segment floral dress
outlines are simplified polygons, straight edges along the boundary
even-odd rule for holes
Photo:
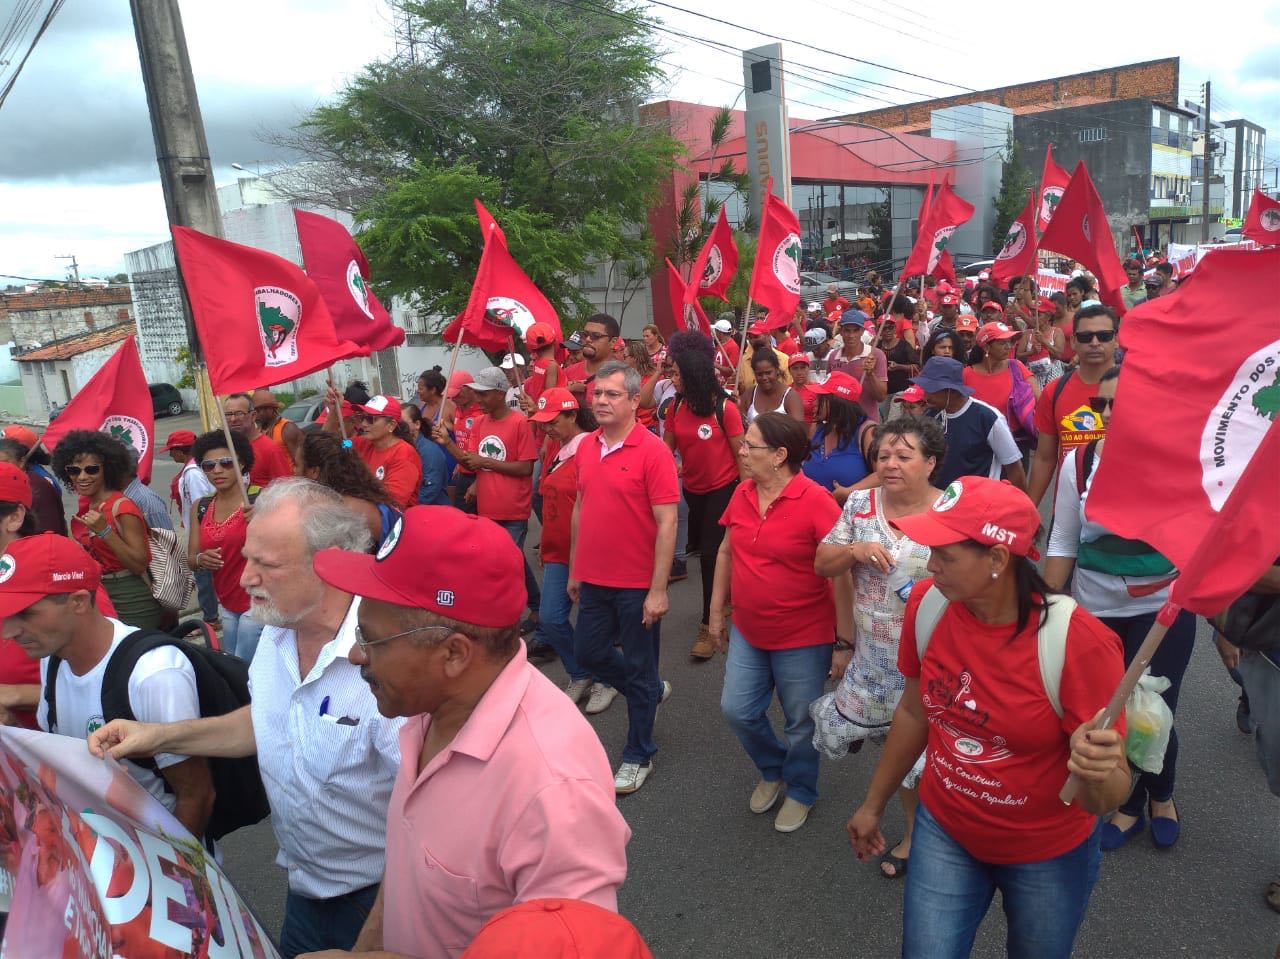
[[[883,743],[906,681],[897,668],[898,648],[906,604],[889,586],[889,576],[864,563],[853,567],[855,594],[853,616],[855,636],[852,659],[837,689],[819,698],[809,707],[816,724],[813,746],[832,760],[848,753],[852,743],[867,739]],[[841,546],[870,542],[882,545],[915,583],[929,576],[927,566],[930,550],[892,529],[883,512],[878,489],[851,492],[839,520],[822,542]]]

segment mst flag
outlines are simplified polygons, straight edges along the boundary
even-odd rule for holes
[[[186,227],[172,226],[175,249],[214,391],[220,394],[248,391],[299,378],[355,355],[368,355],[367,347],[337,338],[329,311],[317,287],[298,266],[272,253],[216,238]]]
[[[768,309],[769,323],[775,326],[784,325],[791,320],[800,298],[800,269],[802,248],[799,219],[772,191],[772,176],[766,182],[765,195],[754,265],[749,286],[748,299]]]
[[[662,330],[664,336],[668,338],[677,331],[688,329],[696,329],[711,338],[711,329],[709,321],[695,297],[690,300],[688,290],[692,288],[692,284],[686,285],[679,270],[666,258],[668,293],[671,306],[672,328]],[[655,318],[660,314],[655,311]]]
[[[1010,226],[1002,246],[991,269],[991,278],[994,283],[1005,284],[1013,277],[1031,274],[1037,271],[1035,220],[1036,203],[1033,189],[1029,189],[1027,202],[1023,210]]]
[[[370,271],[366,257],[344,225],[334,219],[295,209],[297,232],[307,276],[316,284],[332,317],[336,336],[363,345],[373,352],[404,343],[405,331],[393,325],[389,314],[369,288]]]
[[[1242,231],[1244,237],[1260,244],[1268,246],[1280,244],[1280,203],[1264,194],[1260,189],[1255,188]]]
[[[1070,180],[1070,175],[1052,159],[1052,145],[1047,145],[1039,188],[1038,219],[1037,225],[1040,232],[1045,231],[1050,222]]]
[[[461,342],[491,352],[511,350],[513,339],[522,342],[525,331],[535,322],[548,323],[554,331],[558,343],[561,338],[561,326],[555,310],[528,276],[522,270],[508,251],[502,230],[481,203],[476,199],[477,212],[483,232],[484,247],[469,301],[465,309],[441,334],[445,342],[456,343],[461,337]]]
[[[713,296],[727,302],[725,294],[738,266],[739,256],[722,205],[718,218],[693,265],[686,294],[687,300],[691,302],[699,296]]]
[[[138,475],[145,484],[151,479],[154,440],[153,405],[146,377],[141,365],[135,339],[132,335],[123,341],[116,351],[75,395],[45,431],[41,440],[51,452],[63,436],[73,430],[101,430],[134,449],[139,457]]]
[[[1275,422],[1280,415],[1280,335],[1271,312],[1257,307],[1280,299],[1280,248],[1261,250],[1218,250],[1171,294],[1141,303],[1127,314],[1121,331],[1126,354],[1106,443],[1088,498],[1087,517],[1120,536],[1147,541],[1181,570],[1169,601],[1199,614],[1214,615],[1247,589],[1280,554],[1280,443]],[[1151,429],[1150,411],[1159,410],[1165,429]]]
[[[954,231],[972,216],[975,207],[954,193],[948,181],[944,181],[931,199],[927,194],[921,209],[922,219],[919,224],[917,240],[900,274],[902,279],[923,275],[939,275],[940,263]]]
[[[1119,290],[1128,281],[1115,248],[1114,238],[1100,198],[1082,160],[1077,166],[1059,203],[1049,227],[1041,238],[1040,247],[1074,259],[1097,278],[1103,301],[1122,314],[1126,311]]]

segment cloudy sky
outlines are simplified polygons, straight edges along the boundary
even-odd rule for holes
[[[658,21],[670,85],[659,94],[713,105],[730,104],[741,90],[741,59],[736,50],[783,38],[785,58],[797,69],[786,81],[792,117],[813,118],[1168,56],[1181,55],[1181,97],[1198,100],[1203,79],[1212,79],[1215,119],[1245,117],[1268,127],[1267,177],[1280,162],[1280,1],[1236,0],[1202,31],[1203,4],[1172,0],[1153,13],[1140,5],[1101,0],[1017,5],[1022,19],[940,0],[794,0],[790,2],[675,0],[648,4],[649,15]],[[75,254],[85,277],[122,271],[125,252],[165,239],[167,230],[128,6],[123,0],[69,0],[39,43],[0,114],[0,269],[21,277],[61,278],[66,266],[60,255]],[[392,17],[383,0],[186,0],[181,9],[218,183],[234,181],[233,164],[268,167],[280,159],[260,138],[262,130],[287,128],[303,113],[333,94],[364,64],[394,52]],[[0,33],[12,7],[14,0],[0,0]]]

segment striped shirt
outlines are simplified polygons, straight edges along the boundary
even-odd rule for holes
[[[259,765],[272,812],[272,825],[279,848],[277,863],[288,870],[290,891],[311,899],[330,899],[377,883],[382,879],[387,806],[399,767],[399,731],[404,720],[382,718],[367,684],[347,658],[354,640],[359,600],[355,598],[335,638],[325,645],[305,679],[300,678],[295,633],[290,629],[266,626],[250,668],[251,712]]]

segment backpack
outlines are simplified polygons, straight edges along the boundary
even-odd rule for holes
[[[1042,681],[1047,698],[1056,715],[1061,718],[1065,715],[1060,700],[1060,687],[1070,619],[1078,604],[1066,595],[1055,595],[1047,600],[1047,611],[1037,631],[1038,657]],[[915,625],[916,644],[918,657],[922,661],[933,632],[950,603],[935,586],[931,585],[922,598],[917,610]]]
[[[214,496],[205,496],[196,502],[195,507],[197,515],[197,523],[202,522],[205,515],[212,504]],[[258,486],[250,485],[246,491],[250,507],[254,504],[262,488]]]
[[[166,646],[176,646],[187,658],[195,672],[201,717],[219,716],[233,712],[249,703],[248,663],[230,654],[194,644],[182,638],[205,627],[198,621],[189,621],[178,625],[172,633],[140,629],[125,637],[112,654],[106,666],[102,682],[102,712],[104,723],[116,719],[136,720],[128,694],[129,679],[140,658],[152,650]],[[271,814],[255,755],[238,758],[207,758],[216,799],[204,835],[216,840],[239,828],[259,822]],[[48,713],[48,728],[56,732],[56,677],[62,661],[58,656],[50,656],[43,693]],[[129,760],[142,767],[159,773],[153,758],[137,757]]]
[[[1076,370],[1072,368],[1056,380],[1052,394],[1050,412],[1056,424],[1058,419],[1057,414],[1057,404],[1071,377],[1075,374]]]
[[[1019,361],[1011,360],[1008,367],[1012,382],[1006,413],[1007,420],[1016,438],[1030,441],[1031,445],[1035,446],[1038,440],[1038,429],[1034,421],[1036,398],[1034,391],[1022,374],[1026,369]]]
[[[1176,567],[1165,557],[1144,541],[1129,539],[1112,534],[1105,534],[1094,540],[1079,542],[1076,560],[1078,568],[1119,576],[1134,577],[1167,576],[1176,572]],[[1077,449],[1075,460],[1076,489],[1082,498],[1095,466],[1098,440],[1094,440]],[[1167,585],[1168,581],[1146,587],[1129,586],[1132,595],[1143,595]]]
[[[153,597],[164,609],[176,612],[183,610],[194,594],[196,586],[193,573],[188,564],[187,541],[170,529],[153,528],[145,525],[149,556],[145,579]],[[112,503],[111,514],[113,523],[118,523],[118,508],[127,497],[121,495]]]

